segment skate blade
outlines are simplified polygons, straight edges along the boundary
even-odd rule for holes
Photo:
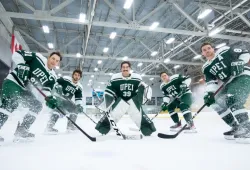
[[[34,140],[34,138],[25,138],[19,137],[15,137],[13,140],[14,143],[27,143],[35,141]]]
[[[250,144],[250,138],[235,138],[236,143],[245,144]]]
[[[50,132],[46,131],[42,134],[47,135],[58,135],[58,132]]]
[[[224,135],[224,138],[227,140],[235,140],[234,135]]]
[[[199,132],[195,129],[196,130],[184,130],[184,133],[188,134],[191,133],[195,133]]]
[[[170,131],[173,132],[178,132],[182,127],[181,128],[171,129],[170,127]]]

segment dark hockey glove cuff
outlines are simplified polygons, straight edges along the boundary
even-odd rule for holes
[[[244,73],[244,66],[245,64],[243,60],[237,60],[231,63],[231,74],[232,76],[236,76],[242,73],[243,71]]]
[[[53,96],[49,96],[45,98],[46,102],[46,104],[49,108],[54,109],[58,106],[58,103],[56,97]]]
[[[213,104],[215,103],[214,93],[212,92],[208,92],[204,97],[204,102],[208,107]]]

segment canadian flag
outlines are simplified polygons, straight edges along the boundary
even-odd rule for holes
[[[11,47],[11,52],[13,53],[18,50],[21,50],[22,48],[22,47],[15,37],[14,33],[13,35],[12,33]]]

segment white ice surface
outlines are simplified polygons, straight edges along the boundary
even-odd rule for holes
[[[69,134],[65,133],[66,123],[66,118],[60,118],[56,126],[59,130],[61,134],[52,136],[44,135],[43,132],[49,116],[45,114],[40,114],[31,129],[36,135],[35,141],[28,143],[13,143],[12,141],[17,121],[20,117],[16,116],[11,117],[0,132],[0,134],[7,140],[0,147],[0,170],[250,170],[250,145],[238,144],[233,141],[226,141],[221,133],[229,129],[219,117],[214,113],[210,113],[202,112],[195,122],[199,132],[196,134],[181,134],[175,139],[161,139],[157,137],[157,133],[150,137],[145,137],[144,139],[135,141],[112,140],[108,140],[100,142],[90,142],[84,135],[79,132]],[[93,136],[100,135],[94,129],[94,124],[81,114],[77,122],[82,128]],[[158,132],[168,133],[168,128],[173,122],[167,118],[156,118],[154,121]],[[137,133],[135,132],[129,132],[128,127],[135,127],[129,118],[124,118],[118,123],[124,133]]]

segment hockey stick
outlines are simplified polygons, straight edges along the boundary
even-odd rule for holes
[[[60,113],[64,115],[72,124],[74,124],[75,127],[79,130],[89,139],[94,142],[96,142],[96,138],[94,137],[92,137],[88,134],[82,129],[73,121],[65,114],[63,110],[58,107],[56,107]],[[45,101],[47,96],[41,91],[43,90],[41,90],[32,83],[29,84],[32,84],[34,86],[45,99]]]
[[[172,135],[160,133],[158,133],[158,137],[161,138],[167,139],[171,139],[175,138],[187,127],[188,123],[186,123],[177,133]],[[229,79],[222,84],[215,92],[213,95],[213,98],[223,87],[224,89],[224,87],[227,83],[228,81],[229,83],[229,80],[233,79],[231,78]],[[206,105],[206,103],[204,103],[202,107],[196,112],[192,118],[193,119],[201,112]]]

